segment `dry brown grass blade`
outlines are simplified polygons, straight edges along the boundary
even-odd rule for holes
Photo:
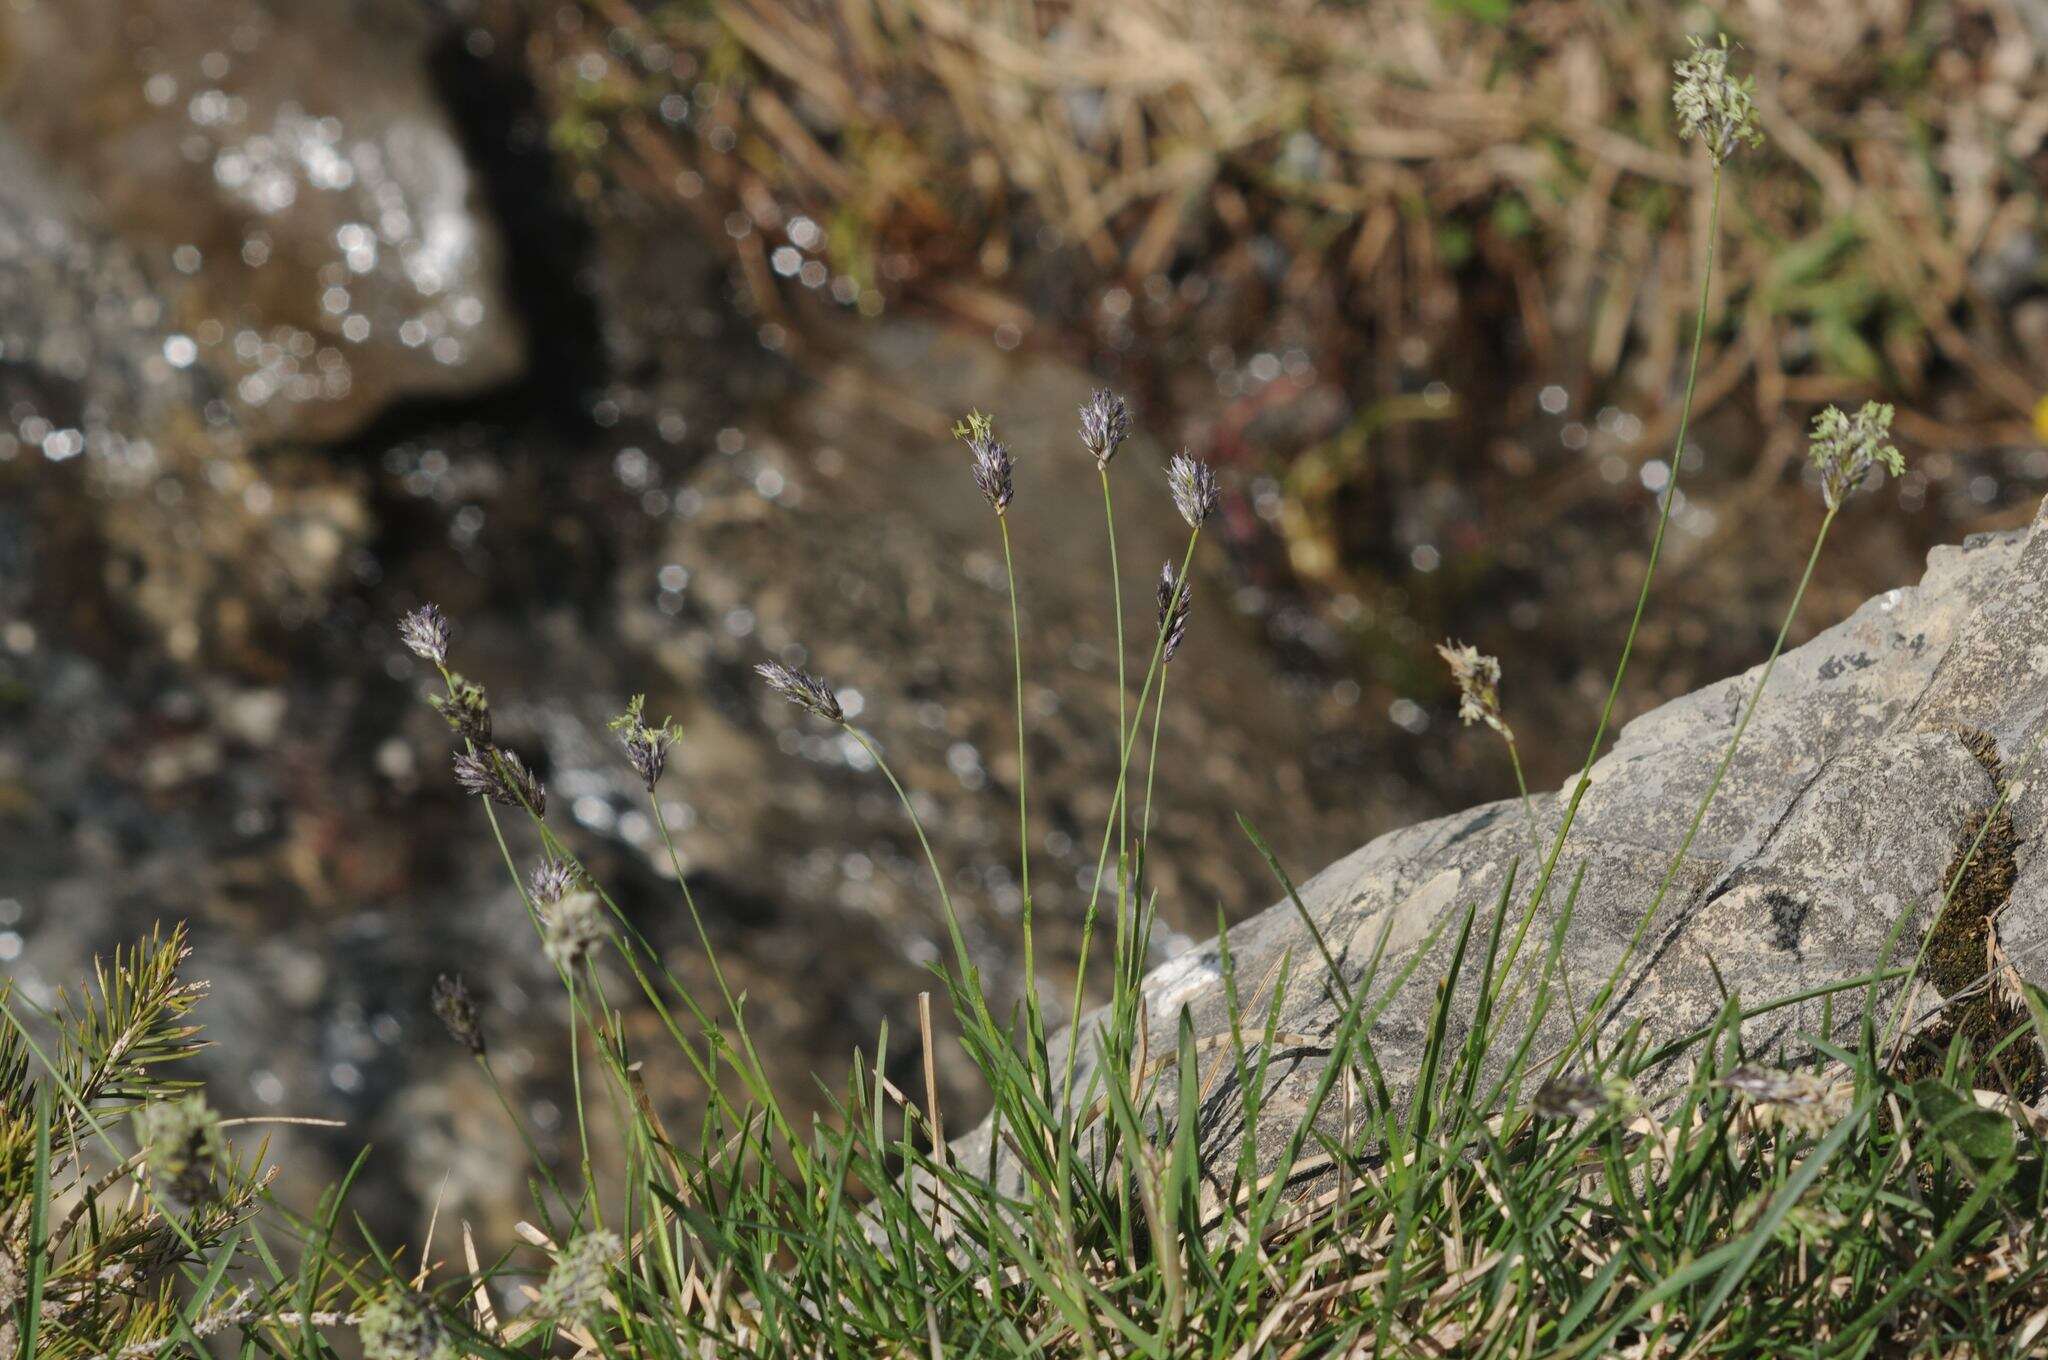
[[[463,1242],[465,1263],[473,1283],[471,1297],[477,1329],[484,1335],[494,1339],[504,1339],[483,1275],[470,1224],[465,1220],[462,1225]]]

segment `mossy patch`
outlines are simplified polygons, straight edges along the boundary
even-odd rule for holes
[[[2008,900],[2017,877],[2017,829],[2003,806],[1971,813],[1960,828],[1953,856],[1942,877],[1943,888],[1954,885],[1952,896],[1928,935],[1920,975],[1945,998],[1961,998],[1913,1036],[1900,1064],[1901,1075],[1912,1079],[1941,1072],[1948,1052],[1960,1038],[1979,1069],[1977,1082],[2032,1101],[2041,1092],[2045,1077],[2039,1044],[2030,1041],[2001,1044],[2028,1020],[2027,1012],[1998,986],[1993,951],[1997,916]],[[2003,769],[1994,738],[1979,729],[1961,729],[1957,734],[1997,788],[2003,791]]]

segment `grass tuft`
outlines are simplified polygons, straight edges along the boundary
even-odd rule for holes
[[[533,1357],[1030,1356],[1083,1358],[1401,1355],[1519,1358],[2021,1354],[2048,1332],[2048,1118],[2035,1111],[2048,999],[2004,981],[1994,926],[2017,872],[2011,777],[1988,737],[1964,734],[1999,797],[1964,828],[1916,962],[1785,998],[1729,997],[1711,1025],[1662,1043],[1610,1003],[1673,882],[1758,706],[1838,509],[1876,462],[1897,468],[1885,409],[1816,422],[1828,510],[1774,646],[1628,950],[1593,996],[1574,995],[1562,962],[1581,878],[1574,874],[1546,937],[1529,938],[1588,783],[1582,774],[1534,874],[1509,873],[1496,899],[1444,911],[1423,941],[1392,948],[1392,913],[1365,960],[1335,955],[1284,869],[1247,824],[1315,951],[1242,978],[1226,932],[1217,947],[1228,1014],[1212,1035],[1145,982],[1158,901],[1148,873],[1159,718],[1216,477],[1199,463],[1176,464],[1168,489],[1191,528],[1184,558],[1163,574],[1147,665],[1129,674],[1118,578],[1119,762],[1089,914],[1111,914],[1106,963],[1091,973],[1085,932],[1068,1034],[1048,1037],[1033,986],[1016,1014],[996,1015],[910,792],[824,679],[773,660],[758,668],[765,685],[866,753],[923,844],[949,943],[933,988],[987,1091],[987,1123],[950,1133],[939,1105],[933,994],[915,1016],[922,1089],[903,1091],[887,1027],[814,1120],[785,1108],[703,928],[655,789],[687,774],[690,734],[630,703],[616,727],[647,793],[718,989],[717,1015],[684,987],[558,830],[532,771],[491,739],[484,691],[454,674],[451,621],[428,605],[403,622],[404,643],[438,674],[459,783],[473,794],[568,1007],[576,1137],[572,1156],[549,1162],[498,1083],[473,1001],[456,978],[439,984],[436,1008],[534,1154],[525,1248],[486,1265],[464,1229],[464,1268],[373,1242],[339,1247],[349,1178],[298,1219],[267,1197],[262,1154],[245,1159],[176,1065],[196,1047],[181,932],[115,954],[91,988],[45,1011],[0,991],[0,1339],[25,1357],[144,1359],[238,1341],[242,1354],[322,1360],[356,1348],[373,1360]],[[1726,155],[1751,141],[1749,92],[1716,46],[1677,73],[1702,84],[1682,109],[1711,152],[1710,247]],[[1855,1043],[1793,1033],[1756,1047],[1747,1020],[1838,992],[1869,1010]],[[1011,454],[978,414],[962,427],[1004,544],[1016,630],[1018,576],[1008,550]],[[1123,401],[1103,392],[1083,410],[1081,442],[1097,463],[1113,565],[1111,458],[1130,430]],[[1920,976],[1949,1002],[1930,1025],[1879,1034],[1879,990]],[[708,1102],[695,1128],[672,1133],[651,1090],[664,1073],[696,1079]],[[1457,650],[1476,714],[1506,738],[1495,669]],[[1390,1066],[1377,1040],[1395,1007],[1424,1037],[1414,1070]],[[1598,757],[1657,567],[1653,545],[1635,617],[1586,759]],[[1019,860],[1029,834],[1022,646],[1016,646]],[[1572,1019],[1572,1042],[1534,1063],[1538,1025],[1553,1013]],[[1130,818],[1129,786],[1150,707],[1143,813]],[[1713,255],[1706,254],[1688,372],[1697,373]],[[1315,1013],[1315,1033],[1289,1032],[1282,1017]]]

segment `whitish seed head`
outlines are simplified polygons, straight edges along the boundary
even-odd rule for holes
[[[604,941],[607,933],[602,902],[596,893],[585,889],[564,894],[543,916],[544,948],[550,959],[565,968],[577,964]]]
[[[1447,640],[1436,648],[1445,661],[1460,692],[1460,717],[1465,724],[1484,722],[1509,741],[1513,741],[1513,734],[1501,715],[1499,692],[1501,669],[1497,659],[1480,653],[1476,648]]]
[[[1763,143],[1753,96],[1753,78],[1734,79],[1729,72],[1729,47],[1724,33],[1714,45],[1692,37],[1690,54],[1674,64],[1673,102],[1682,136],[1702,141],[1717,166],[1742,146],[1755,147]]]
[[[1548,1079],[1536,1090],[1531,1106],[1540,1118],[1568,1119],[1610,1111],[1624,1112],[1633,1108],[1636,1102],[1635,1091],[1626,1080],[1619,1077],[1597,1078],[1585,1073],[1567,1072]]]
[[[1184,639],[1191,616],[1192,582],[1177,578],[1172,562],[1168,560],[1163,566],[1156,592],[1158,625],[1164,636],[1161,652],[1161,665],[1170,664],[1176,655]]]
[[[1130,435],[1131,423],[1126,402],[1122,396],[1107,389],[1098,389],[1080,409],[1079,433],[1081,442],[1102,467],[1106,468],[1120,446]]]
[[[1857,489],[1873,465],[1881,465],[1894,477],[1904,474],[1904,458],[1889,438],[1895,411],[1892,405],[1868,401],[1852,416],[1831,405],[1816,415],[1810,437],[1810,457],[1820,474],[1823,499],[1832,510]]]
[[[427,1298],[401,1285],[395,1285],[363,1307],[358,1322],[358,1334],[365,1360],[458,1360],[462,1353],[453,1334]]]
[[[221,1145],[219,1119],[199,1093],[145,1103],[135,1114],[136,1137],[151,1181],[189,1204],[207,1197]]]
[[[530,896],[538,906],[550,906],[581,883],[581,874],[571,862],[550,857],[542,860],[531,872],[529,883]]]
[[[486,746],[475,752],[456,752],[453,757],[453,768],[457,781],[465,791],[503,806],[527,808],[536,816],[545,816],[545,787],[513,751],[499,746]]]
[[[659,725],[649,725],[644,719],[645,695],[634,695],[625,712],[609,721],[609,729],[620,736],[630,763],[642,779],[648,792],[652,794],[664,771],[668,748],[680,738],[681,732],[672,719],[666,717]]]
[[[566,1321],[584,1321],[604,1307],[608,1270],[621,1254],[622,1244],[617,1234],[600,1230],[580,1234],[560,1250],[532,1306],[539,1315]]]
[[[1206,463],[1192,457],[1184,448],[1171,460],[1168,471],[1169,488],[1177,508],[1191,528],[1198,529],[1213,515],[1220,497],[1220,487],[1214,470]]]
[[[1729,1073],[1719,1084],[1741,1095],[1762,1122],[1782,1127],[1799,1136],[1813,1138],[1821,1136],[1847,1115],[1853,1094],[1850,1084],[1832,1082],[1815,1073],[1746,1065]]]
[[[776,661],[759,663],[754,669],[772,691],[817,716],[835,723],[844,722],[844,713],[831,686],[820,677]]]
[[[483,688],[456,674],[450,676],[451,693],[430,695],[429,702],[458,736],[481,747],[490,744],[492,732],[491,712],[486,694]]]
[[[417,655],[438,665],[445,664],[449,637],[449,625],[447,617],[430,601],[402,617],[399,627],[400,638],[407,647]]]
[[[432,1007],[452,1037],[474,1056],[482,1057],[487,1051],[475,1001],[460,975],[443,973],[437,976],[432,992]]]

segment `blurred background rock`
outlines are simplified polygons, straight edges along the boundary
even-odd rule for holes
[[[1016,525],[1028,628],[1042,985],[1062,1005],[1113,764],[1114,666],[1095,477],[1072,435],[1074,407],[1099,380],[1132,394],[1142,435],[1115,464],[1133,619],[1149,619],[1151,576],[1181,541],[1158,472],[1182,442],[1225,473],[1222,531],[1205,536],[1192,637],[1173,674],[1161,762],[1161,905],[1173,939],[1202,936],[1275,896],[1230,814],[1245,812],[1302,875],[1385,829],[1513,789],[1497,744],[1461,731],[1432,644],[1451,633],[1503,656],[1507,707],[1538,785],[1574,769],[1625,625],[1671,455],[1705,167],[1678,149],[1665,92],[1686,34],[1726,24],[1756,75],[1768,146],[1737,161],[1671,555],[1623,702],[1626,714],[1751,662],[1765,649],[1819,503],[1795,493],[1804,424],[1823,400],[1895,399],[1913,470],[1855,503],[1798,632],[1915,573],[1926,546],[2025,520],[2048,481],[2037,407],[2048,376],[2040,175],[2048,169],[2048,9],[2033,1],[1681,7],[1639,3],[827,0],[660,4],[627,0],[8,0],[0,24],[0,965],[34,998],[158,918],[193,920],[218,1106],[347,1118],[346,1132],[279,1137],[300,1195],[374,1141],[360,1206],[379,1227],[413,1231],[445,1180],[451,1212],[505,1225],[524,1194],[519,1145],[426,1008],[436,970],[467,973],[518,1101],[545,1138],[564,1134],[559,1004],[481,820],[447,778],[448,743],[392,621],[428,597],[457,619],[457,658],[551,788],[551,813],[691,983],[707,983],[637,785],[602,725],[638,689],[686,731],[662,789],[699,899],[791,1096],[807,1102],[887,1020],[899,1083],[917,1072],[912,1001],[936,952],[936,908],[886,786],[747,675],[768,654],[828,672],[920,790],[980,956],[1017,988],[1008,647],[999,546],[947,427],[970,406],[993,410],[1020,460]],[[652,1061],[649,1079],[679,1107],[696,1099],[677,1061]],[[972,1118],[964,1071],[944,1068],[950,1119]]]

